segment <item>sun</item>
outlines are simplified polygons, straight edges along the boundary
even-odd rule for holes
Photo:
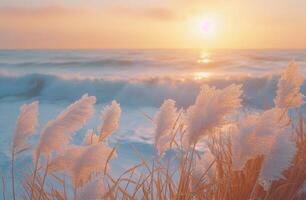
[[[199,25],[203,34],[210,35],[208,34],[213,34],[215,30],[215,24],[212,19],[203,19],[200,25]]]
[[[189,22],[189,29],[193,36],[203,39],[209,39],[214,38],[217,32],[217,22],[215,18],[207,16],[194,16],[196,17],[192,17]]]

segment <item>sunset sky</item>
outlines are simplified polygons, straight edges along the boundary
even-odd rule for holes
[[[306,0],[300,0],[206,0],[114,0],[110,1],[102,0],[22,0],[0,0],[0,48],[151,48],[189,48],[212,49],[259,49],[263,48],[280,49],[299,49],[306,48]]]

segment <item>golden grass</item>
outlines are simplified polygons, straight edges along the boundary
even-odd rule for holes
[[[190,151],[185,151],[178,146],[178,152],[175,158],[164,161],[158,156],[153,159],[149,164],[135,148],[135,154],[140,159],[140,164],[134,166],[127,170],[117,178],[110,175],[105,168],[104,173],[104,182],[107,189],[105,195],[100,199],[119,199],[128,200],[137,199],[150,200],[154,199],[163,200],[191,200],[195,199],[220,200],[234,200],[261,199],[266,200],[271,199],[286,200],[290,199],[295,200],[301,200],[306,198],[306,194],[301,192],[306,180],[306,135],[304,129],[305,121],[300,113],[294,133],[297,150],[291,166],[282,173],[284,177],[272,182],[268,190],[265,190],[259,179],[259,175],[264,161],[264,156],[260,155],[253,159],[249,160],[241,171],[235,171],[232,166],[231,155],[231,144],[225,140],[221,140],[218,134],[210,138],[211,142],[209,148],[216,155],[216,159],[211,163],[201,176],[194,177],[194,163],[198,154],[195,149],[195,145]],[[47,200],[55,199],[60,200],[77,199],[77,190],[73,195],[69,194],[69,189],[67,188],[66,177],[62,174],[48,173],[48,166],[39,168],[36,163],[35,170],[30,174],[25,175],[23,183],[24,192],[19,197],[23,199],[32,199]],[[2,196],[5,200],[6,187],[4,178],[2,175]],[[216,169],[213,176],[209,176],[208,172],[213,165]],[[108,162],[115,151],[114,148],[106,161]],[[53,181],[46,183],[47,178]]]

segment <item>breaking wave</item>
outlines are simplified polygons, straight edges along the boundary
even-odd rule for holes
[[[244,105],[255,108],[263,108],[272,107],[278,76],[244,77],[233,77],[224,79],[220,77],[201,80],[177,80],[169,78],[157,78],[135,79],[123,80],[125,79],[114,79],[112,80],[100,78],[64,78],[56,75],[36,74],[30,74],[18,76],[11,76],[3,74],[0,77],[0,100],[4,100],[37,99],[41,101],[73,101],[77,99],[85,93],[96,96],[99,103],[109,102],[114,99],[124,106],[149,106],[158,107],[166,99],[170,98],[177,101],[178,106],[186,107],[192,104],[202,85],[207,84],[221,88],[234,83],[243,85],[244,95]],[[306,90],[305,81],[302,88],[302,93],[305,94]]]

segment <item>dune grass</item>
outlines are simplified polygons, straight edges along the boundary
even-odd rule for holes
[[[212,137],[211,151],[216,155],[214,160],[204,169],[202,174],[194,175],[194,165],[199,153],[194,146],[187,151],[177,146],[177,155],[169,161],[162,160],[161,156],[157,156],[149,163],[143,159],[140,153],[135,150],[135,153],[139,159],[140,163],[128,169],[121,175],[117,178],[111,176],[105,168],[102,176],[95,174],[100,178],[103,183],[103,188],[95,188],[103,191],[100,199],[157,199],[161,200],[172,199],[231,199],[235,200],[254,199],[305,199],[306,193],[302,191],[306,178],[306,173],[305,169],[306,163],[306,135],[304,129],[304,120],[301,114],[297,120],[297,125],[293,134],[295,139],[297,150],[289,168],[282,172],[283,177],[276,180],[270,183],[270,187],[266,189],[260,179],[260,173],[264,159],[263,154],[247,161],[242,170],[235,170],[232,166],[231,150],[230,143],[225,144],[224,140],[220,137]],[[41,166],[37,167],[37,171],[25,176],[23,183],[24,193],[17,199],[80,199],[78,196],[82,187],[75,187],[74,193],[69,192],[67,186],[67,177],[59,173],[48,173],[48,164]],[[57,184],[46,186],[45,182],[46,176]],[[107,162],[110,160],[116,149],[113,149],[111,153],[107,156]],[[5,182],[3,178],[3,197],[5,200]],[[212,174],[207,173],[214,167],[215,169]]]

